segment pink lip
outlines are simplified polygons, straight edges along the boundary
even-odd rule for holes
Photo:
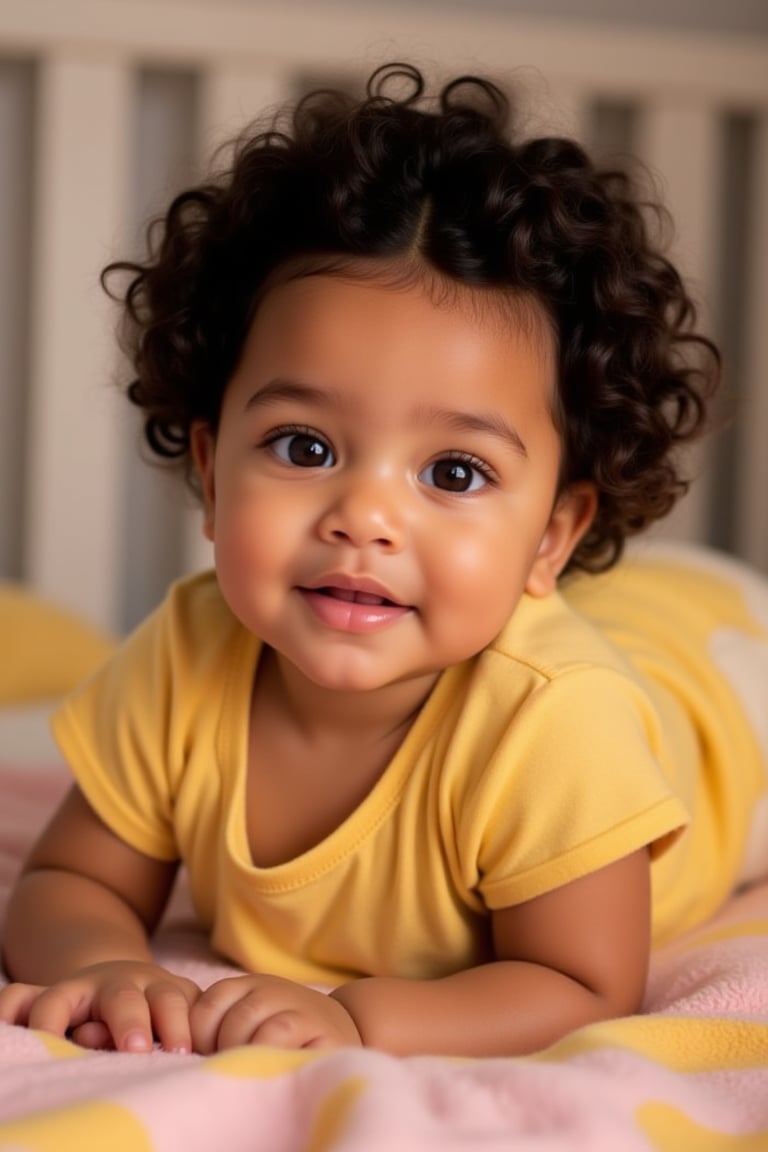
[[[374,632],[388,627],[408,613],[411,608],[395,601],[388,590],[376,581],[366,577],[352,577],[342,574],[334,574],[323,578],[312,585],[297,588],[304,602],[316,617],[325,625],[335,630],[359,634]]]

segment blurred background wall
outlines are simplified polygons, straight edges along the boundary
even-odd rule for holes
[[[552,17],[608,23],[633,27],[675,28],[693,31],[709,30],[768,35],[768,5],[762,0],[645,0],[641,4],[634,0],[418,0],[423,8],[444,12],[448,7],[469,12],[485,9],[508,14],[522,14],[541,18]],[[394,9],[407,0],[394,0],[389,8]],[[361,0],[369,4],[376,0]],[[255,0],[241,0],[252,4]]]
[[[637,154],[650,166],[676,221],[675,252],[726,355],[728,429],[691,463],[698,477],[692,492],[664,529],[666,534],[717,544],[768,570],[768,323],[768,3],[764,0],[538,0],[361,0],[356,3],[281,0],[0,0],[0,578],[19,580],[113,628],[127,630],[160,599],[170,579],[209,560],[196,512],[177,481],[141,461],[136,418],[111,384],[121,368],[112,336],[113,315],[98,286],[98,271],[112,257],[140,253],[144,225],[174,191],[202,173],[212,148],[257,114],[323,81],[355,86],[381,60],[407,57],[435,72],[482,71],[512,85],[521,116],[532,130],[573,133],[606,162]]]

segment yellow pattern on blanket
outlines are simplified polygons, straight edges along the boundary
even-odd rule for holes
[[[301,1052],[245,1047],[204,1058],[157,1052],[144,1056],[79,1050],[68,1041],[17,1028],[0,1028],[0,1151],[5,1152],[140,1152],[224,1148],[231,1152],[373,1152],[395,1148],[400,1152],[474,1151],[478,1146],[532,1151],[545,1142],[550,1152],[570,1152],[575,1145],[597,1152],[689,1152],[768,1152],[768,881],[733,899],[717,920],[654,956],[644,1015],[586,1026],[536,1056],[504,1060],[452,1060],[434,1057],[400,1059],[367,1049]],[[230,973],[218,959],[189,949],[189,939],[168,929],[158,942],[158,959],[204,983]]]

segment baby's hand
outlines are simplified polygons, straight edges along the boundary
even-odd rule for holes
[[[204,1054],[241,1045],[256,1044],[288,1049],[362,1046],[362,1040],[352,1017],[340,1003],[327,995],[280,977],[265,975],[250,975],[220,980],[203,992],[191,1008],[190,1021],[194,1050]]]
[[[110,961],[91,966],[54,985],[45,986],[14,983],[0,990],[0,1021],[43,1030],[61,1036],[69,1034],[76,1043],[89,1048],[113,1048],[129,1052],[148,1052],[156,1038],[167,1051],[190,1052],[192,1043],[189,1018],[190,1010],[201,991],[191,980],[173,974],[155,964],[131,961]]]

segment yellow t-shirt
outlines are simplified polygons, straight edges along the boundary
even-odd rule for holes
[[[197,913],[219,951],[244,968],[330,985],[367,973],[434,978],[489,959],[488,911],[532,898],[651,843],[654,860],[654,933],[660,939],[711,912],[733,881],[741,839],[757,784],[744,789],[744,803],[723,796],[735,761],[742,783],[760,775],[759,753],[742,713],[727,700],[728,684],[689,667],[679,682],[666,669],[680,653],[657,651],[639,604],[627,599],[622,574],[584,587],[584,601],[606,614],[611,596],[620,621],[635,612],[639,626],[624,633],[610,618],[605,630],[641,660],[633,662],[556,594],[539,601],[525,597],[498,639],[480,655],[443,673],[391,763],[365,800],[332,834],[299,857],[273,867],[254,867],[247,842],[245,804],[249,703],[260,646],[227,609],[212,573],[177,583],[161,606],[104,667],[70,698],[54,719],[54,733],[88,801],[117,835],[150,857],[184,860]],[[722,711],[722,740],[706,735],[713,711]],[[749,617],[730,592],[730,617],[748,626]],[[627,577],[627,586],[653,588],[653,573]],[[723,866],[705,867],[705,856],[716,851]],[[655,629],[664,644],[673,637],[666,624]],[[697,830],[679,834],[691,811]],[[567,590],[575,602],[583,587],[579,580]]]

